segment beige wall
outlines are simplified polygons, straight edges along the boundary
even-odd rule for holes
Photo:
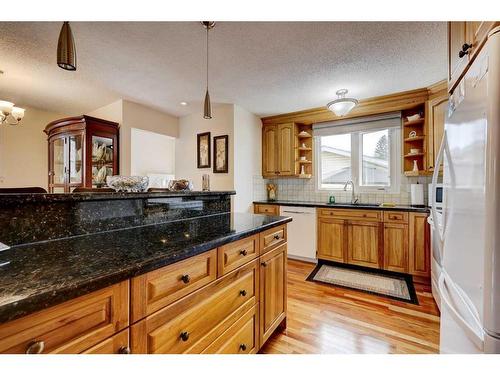
[[[140,129],[132,128],[131,131],[131,175],[139,175],[144,176],[150,174],[162,174],[175,175],[175,138],[170,136],[165,135]]]
[[[49,122],[62,118],[71,116],[66,114],[44,111],[44,110],[23,106],[26,109],[25,116],[19,125],[15,126],[4,125],[0,125],[0,187],[15,187],[38,186],[47,189],[48,181],[48,158],[47,139],[46,135],[43,131],[45,127]]]
[[[131,129],[135,128],[173,137],[178,137],[179,133],[179,118],[153,109],[140,104],[124,100],[120,100],[88,113],[88,115],[93,116],[120,123],[120,174],[125,175],[131,175],[132,154],[131,135]]]
[[[233,176],[234,170],[234,147],[233,142],[234,106],[231,104],[221,104],[212,106],[212,119],[208,120],[204,119],[201,111],[180,118],[179,123],[179,136],[176,147],[176,178],[180,179],[184,178],[192,181],[194,186],[195,190],[201,190],[202,184],[202,174],[210,174],[211,190],[234,190],[234,184]],[[220,135],[229,135],[229,173],[213,173],[213,137]],[[212,152],[211,168],[197,169],[197,134],[204,132],[211,132],[211,154]]]
[[[253,175],[261,176],[261,133],[262,123],[259,117],[251,113],[236,104],[234,107],[234,158],[235,162],[234,177],[234,187],[237,193],[234,199],[234,212],[253,212]]]

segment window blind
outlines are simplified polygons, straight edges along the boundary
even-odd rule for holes
[[[324,136],[357,132],[371,131],[383,128],[392,128],[401,126],[401,112],[392,112],[379,115],[360,117],[313,124],[313,136]]]

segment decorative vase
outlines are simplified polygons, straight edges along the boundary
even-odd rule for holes
[[[419,171],[418,166],[417,160],[414,160],[413,163],[413,172],[417,172]]]

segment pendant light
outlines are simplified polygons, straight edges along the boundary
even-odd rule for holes
[[[75,71],[77,66],[76,57],[76,50],[73,35],[68,21],[64,22],[60,32],[58,43],[57,52],[57,65],[64,70]]]
[[[351,98],[347,98],[345,97],[348,92],[348,89],[341,89],[336,92],[338,97],[336,100],[332,101],[327,104],[327,108],[338,116],[345,116],[358,104],[358,100]]]
[[[206,52],[206,92],[204,102],[204,116],[203,114],[204,119],[212,119],[211,108],[211,104],[209,92],[208,87],[208,77],[209,71],[208,73],[209,63],[209,30],[215,26],[215,21],[201,21],[202,25],[206,28],[206,45],[207,43]]]

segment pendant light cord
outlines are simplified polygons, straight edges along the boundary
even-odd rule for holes
[[[206,55],[206,85],[208,91],[209,80],[208,82],[209,76],[208,70],[209,64],[209,27],[207,27],[206,30],[206,40],[207,44]]]

